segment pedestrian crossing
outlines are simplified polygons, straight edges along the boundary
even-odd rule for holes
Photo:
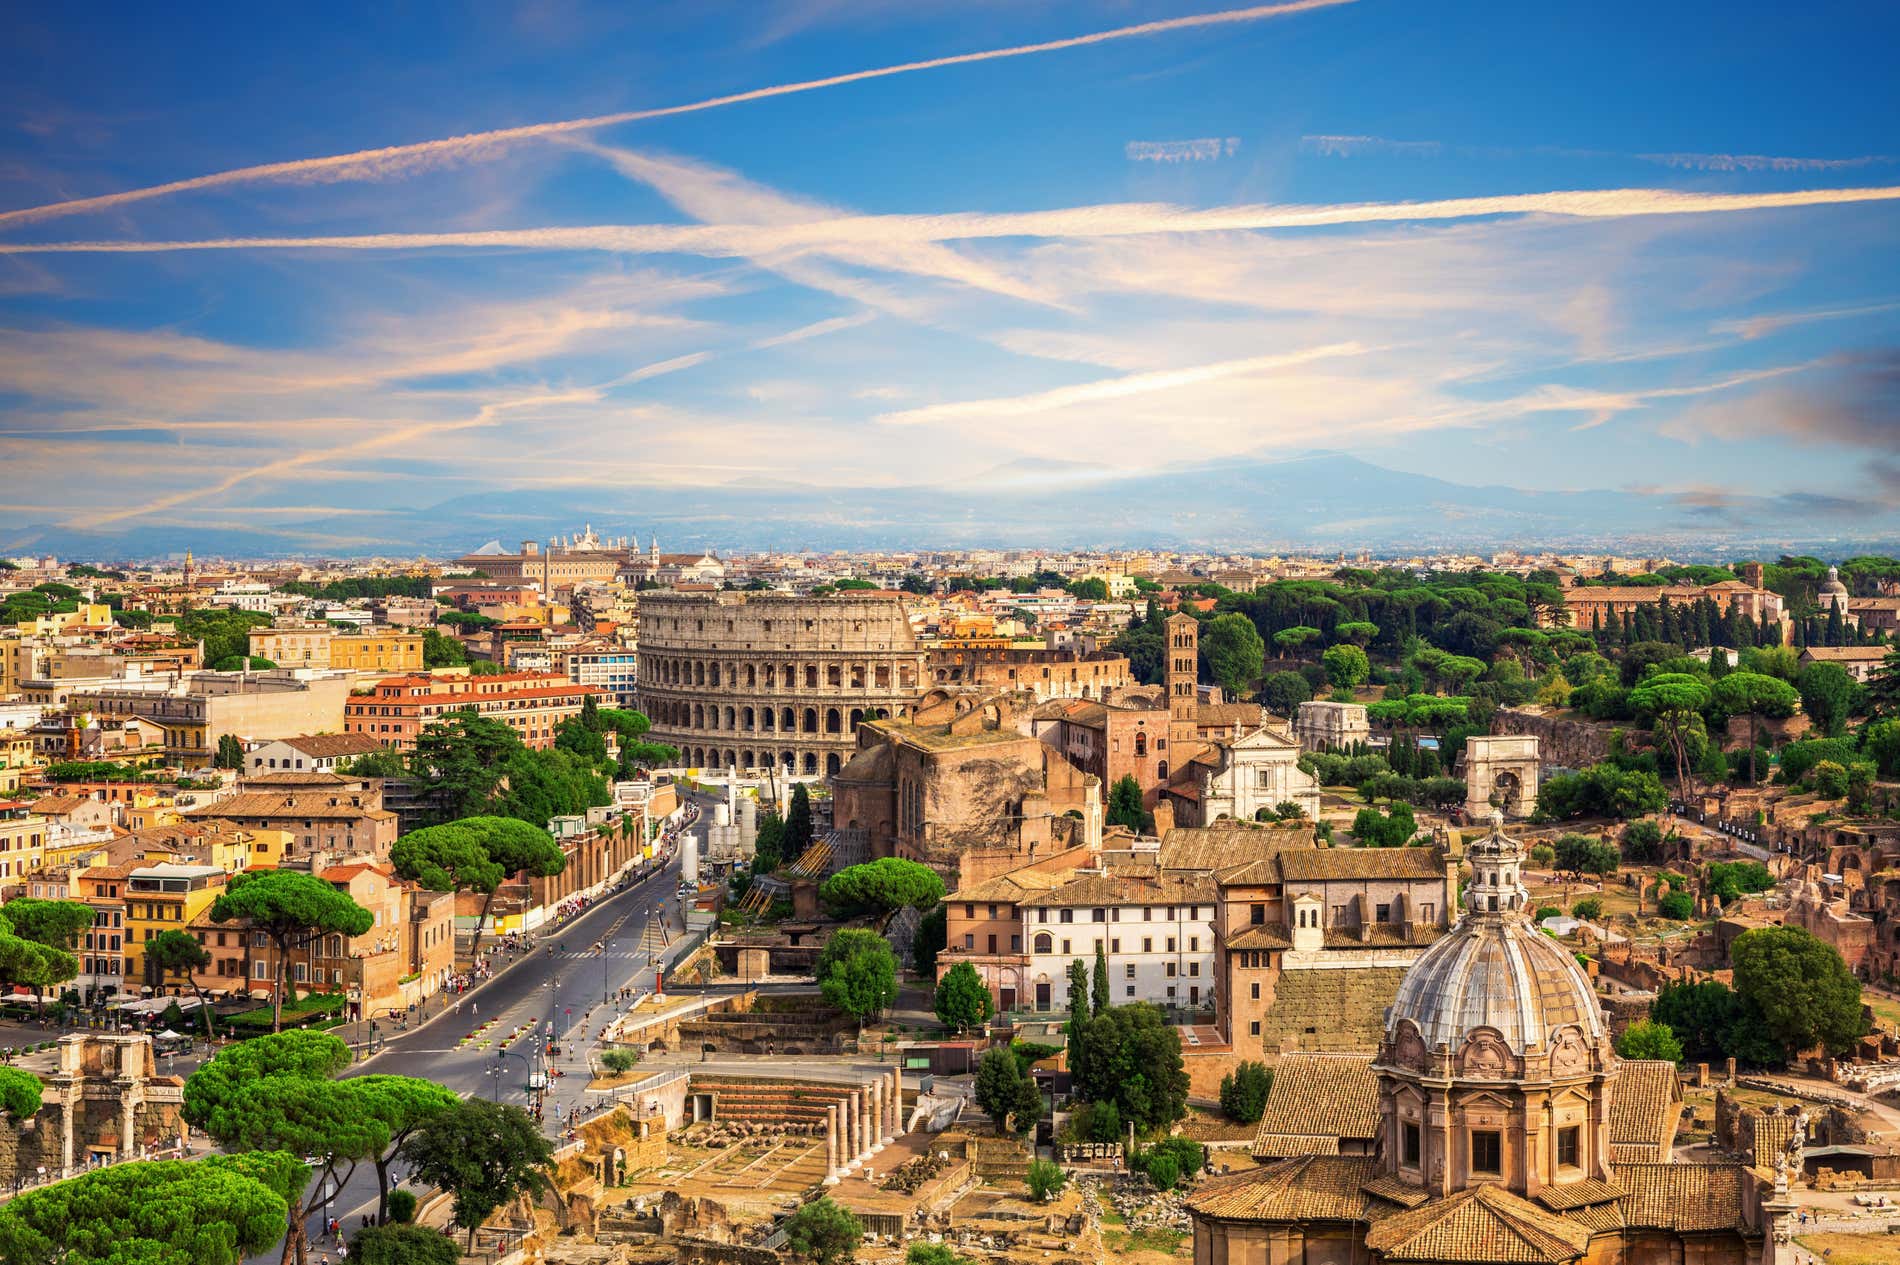
[[[598,951],[587,950],[585,951],[571,951],[555,954],[556,959],[569,961],[584,960],[598,961],[602,955]],[[646,956],[645,952],[628,949],[615,949],[607,952],[605,956],[611,960],[621,960],[625,961],[644,960]]]

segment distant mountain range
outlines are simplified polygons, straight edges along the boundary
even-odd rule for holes
[[[1238,551],[1422,553],[1520,547],[1599,548],[1688,559],[1747,551],[1848,553],[1893,549],[1900,540],[1900,511],[1893,506],[1809,495],[1709,497],[1635,491],[1537,492],[1501,486],[1471,486],[1393,470],[1337,452],[1248,460],[1172,468],[1134,476],[1080,463],[1013,462],[959,485],[831,489],[756,479],[699,488],[635,486],[468,493],[419,508],[394,508],[299,520],[277,513],[264,528],[144,527],[104,534],[48,524],[0,530],[0,553],[49,552],[63,557],[132,560],[195,551],[202,556],[456,556],[496,538],[512,550],[517,541],[573,532],[589,522],[600,535],[636,534],[643,548],[656,531],[665,550],[1149,547]]]

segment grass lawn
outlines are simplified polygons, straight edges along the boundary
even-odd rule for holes
[[[1900,1001],[1867,991],[1862,992],[1862,1001],[1870,1007],[1878,1020],[1900,1026]]]
[[[1826,1251],[1828,1265],[1900,1265],[1900,1235],[1889,1235],[1884,1233],[1859,1235],[1835,1233],[1798,1236],[1796,1241],[1818,1258]]]

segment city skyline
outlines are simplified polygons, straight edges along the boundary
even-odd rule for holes
[[[1894,14],[1821,5],[1792,27],[1763,8],[1601,6],[1564,14],[1329,0],[1247,7],[1151,4],[897,5],[848,2],[672,9],[549,4],[255,22],[150,14],[19,17],[0,105],[0,444],[10,471],[0,536],[274,540],[283,551],[385,548],[409,528],[391,513],[508,495],[613,509],[645,535],[642,502],[695,496],[781,514],[786,494],[843,494],[810,521],[847,516],[857,489],[884,490],[889,527],[922,538],[938,525],[904,490],[941,486],[1022,513],[1044,494],[1133,496],[1149,471],[1175,470],[1160,507],[1125,513],[1129,537],[1236,543],[1248,492],[1231,479],[1218,529],[1183,529],[1179,497],[1204,471],[1275,469],[1316,449],[1475,491],[1613,492],[1635,535],[1758,532],[1757,538],[1894,540],[1899,154],[1880,56],[1900,35]],[[497,505],[488,537],[543,536],[517,501]],[[1373,544],[1343,509],[1297,524]],[[1257,540],[1292,540],[1285,514],[1261,504]],[[1594,535],[1584,509],[1553,498],[1552,521]]]

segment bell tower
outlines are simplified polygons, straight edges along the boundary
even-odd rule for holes
[[[1170,763],[1178,768],[1184,760],[1183,748],[1197,742],[1198,693],[1198,621],[1189,615],[1178,613],[1167,619],[1167,657],[1165,677],[1169,715],[1169,736],[1176,753]]]

